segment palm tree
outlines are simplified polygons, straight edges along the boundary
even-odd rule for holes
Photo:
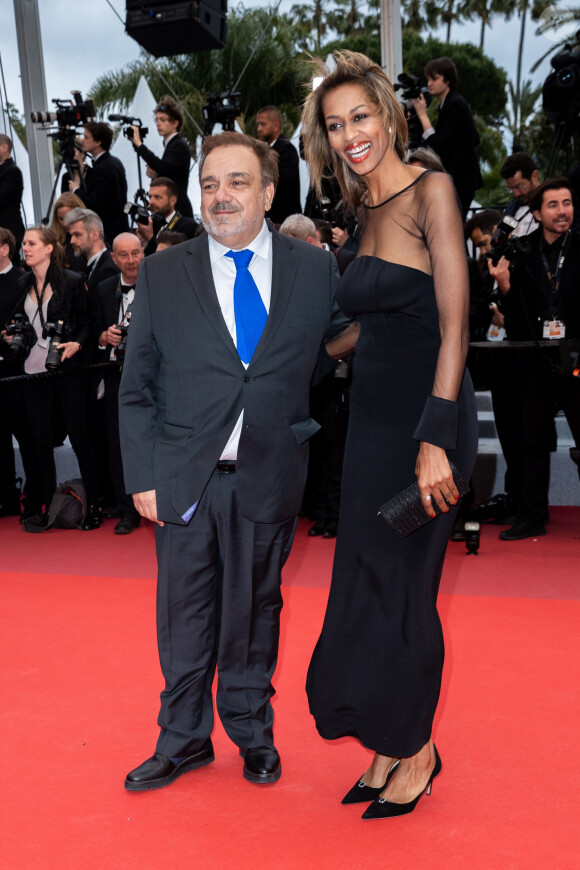
[[[512,152],[524,150],[525,144],[525,128],[528,121],[534,114],[538,100],[542,92],[542,86],[532,87],[532,79],[527,79],[522,84],[519,90],[511,79],[508,83],[508,89],[510,104],[505,116],[505,125],[512,136]]]
[[[517,0],[466,0],[465,5],[465,17],[470,19],[479,18],[481,22],[479,46],[482,51],[484,47],[485,32],[485,28],[490,25],[492,17],[496,15],[501,15],[507,18],[511,17],[516,5]]]
[[[328,30],[328,24],[326,10],[326,0],[313,0],[312,4],[296,4],[292,6],[290,11],[291,19],[299,35],[298,43],[300,47],[320,53],[322,38]]]

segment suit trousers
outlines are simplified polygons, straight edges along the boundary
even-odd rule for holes
[[[277,659],[281,606],[281,570],[289,554],[296,526],[295,517],[280,523],[255,523],[242,516],[238,507],[236,474],[214,471],[189,525],[166,524],[155,529],[158,562],[157,619],[159,656],[165,682],[158,721],[161,728],[156,750],[170,757],[181,757],[196,753],[213,730],[212,685],[217,665],[216,707],[229,738],[242,749],[273,744],[272,677]]]
[[[115,502],[121,516],[138,519],[139,515],[133,503],[132,496],[127,494],[125,489],[119,431],[119,422],[118,399],[121,376],[120,370],[115,368],[106,371],[104,376],[105,386],[105,404],[107,420],[108,460],[110,474],[115,498]]]
[[[54,457],[52,416],[54,402],[59,402],[64,416],[67,432],[72,446],[77,458],[88,501],[98,501],[98,480],[96,464],[89,438],[87,427],[88,386],[89,382],[86,374],[74,372],[60,377],[32,380],[26,383],[23,392],[24,407],[31,430],[33,446],[36,453],[39,473],[38,487],[42,503],[48,508],[56,488],[56,470]]]
[[[521,472],[521,501],[518,513],[518,519],[540,524],[544,523],[548,509],[548,497],[550,477],[550,454],[553,444],[554,413],[559,406],[563,409],[570,427],[576,447],[580,447],[580,379],[569,375],[562,375],[551,371],[546,361],[535,354],[530,360],[521,388],[522,419]]]

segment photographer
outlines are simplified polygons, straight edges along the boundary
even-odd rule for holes
[[[524,341],[557,338],[580,340],[580,295],[577,290],[580,274],[580,235],[571,231],[573,216],[572,194],[568,178],[555,178],[538,185],[530,201],[530,209],[541,227],[530,236],[531,251],[517,259],[512,267],[505,257],[489,267],[502,295],[503,321],[509,340]],[[545,534],[545,522],[547,517],[554,406],[563,407],[576,445],[570,456],[577,465],[580,461],[580,379],[569,373],[562,373],[557,349],[539,347],[528,351],[520,351],[514,356],[519,372],[519,388],[512,398],[519,404],[522,422],[521,465],[521,501],[514,525],[499,535],[502,540],[511,541]]]
[[[259,109],[256,116],[258,138],[268,144],[278,155],[278,162],[279,178],[272,204],[267,216],[275,225],[279,225],[290,215],[302,212],[300,197],[299,159],[297,150],[283,134],[282,116],[277,107],[270,105]]]
[[[114,240],[112,255],[121,275],[111,277],[101,282],[97,287],[98,299],[97,327],[99,332],[99,348],[106,351],[105,357],[122,365],[127,332],[130,325],[131,305],[134,299],[136,282],[140,265],[143,259],[143,250],[138,238],[133,233],[123,233]],[[114,529],[116,535],[131,534],[140,524],[140,517],[134,506],[132,497],[125,492],[122,460],[119,437],[118,395],[121,377],[121,367],[106,369],[104,380],[109,469],[114,491],[116,506],[120,518]]]
[[[163,137],[164,145],[163,157],[159,158],[143,144],[139,125],[131,125],[132,134],[130,137],[136,152],[147,164],[147,175],[151,178],[158,176],[169,178],[174,182],[178,190],[177,208],[183,216],[193,217],[192,207],[187,195],[191,158],[190,148],[186,140],[179,135],[183,125],[183,115],[177,103],[170,96],[164,96],[155,109],[155,121],[158,133]]]
[[[506,158],[500,169],[500,173],[514,199],[506,208],[505,214],[514,218],[518,224],[511,234],[516,237],[528,235],[538,229],[538,224],[535,219],[529,204],[534,192],[539,184],[539,176],[537,167],[533,159],[527,154],[523,152],[515,152]]]
[[[65,192],[54,202],[53,213],[50,227],[56,235],[58,241],[63,247],[65,254],[65,267],[79,273],[85,274],[87,270],[87,260],[83,253],[76,254],[72,245],[69,231],[65,221],[66,215],[76,208],[84,209],[84,204],[80,198],[75,194],[69,192]]]
[[[159,232],[166,230],[178,232],[185,234],[187,238],[193,238],[197,232],[198,226],[197,222],[192,218],[182,216],[176,209],[178,197],[177,185],[169,178],[160,177],[152,180],[149,193],[149,211],[156,216],[156,220],[149,218],[148,224],[137,223],[136,232],[145,249],[145,256],[148,256],[156,251]]]
[[[18,283],[19,297],[12,316],[25,315],[32,327],[35,338],[24,364],[25,373],[32,374],[60,368],[71,370],[82,365],[87,361],[92,333],[92,326],[86,289],[80,276],[63,268],[64,252],[52,231],[43,225],[26,230],[23,243],[24,256],[30,272],[22,276]],[[95,529],[103,523],[98,501],[98,485],[96,465],[87,430],[87,374],[77,373],[45,379],[31,379],[22,391],[25,414],[30,426],[38,467],[38,478],[31,487],[38,493],[37,515],[30,518],[25,526],[27,531],[42,531],[47,525],[49,507],[56,488],[56,473],[53,449],[53,403],[58,401],[62,410],[68,434],[77,458],[87,497],[87,510],[81,528],[85,530]],[[12,346],[15,336],[6,336],[6,342]]]
[[[85,187],[81,189],[80,177],[77,172],[74,179],[69,182],[69,189],[82,199],[87,208],[95,212],[103,222],[105,240],[110,241],[121,232],[129,230],[124,208],[127,198],[127,183],[124,167],[118,159],[110,155],[109,150],[112,144],[113,132],[109,125],[103,122],[88,122],[85,126],[82,142],[84,152],[91,155],[93,162],[92,168],[85,178]]]
[[[456,92],[458,76],[456,66],[450,58],[445,57],[429,61],[424,70],[430,94],[436,98],[439,104],[439,113],[435,130],[427,113],[427,104],[423,95],[413,100],[413,105],[423,128],[423,141],[438,154],[446,170],[452,177],[465,216],[469,209],[475,192],[483,183],[475,150],[479,140],[470,109],[465,99]]]

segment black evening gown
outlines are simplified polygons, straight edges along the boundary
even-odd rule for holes
[[[350,416],[342,481],[341,508],[331,588],[323,628],[308,671],[307,688],[310,707],[320,734],[328,740],[351,734],[373,751],[396,757],[413,755],[429,740],[440,691],[444,646],[436,602],[446,547],[457,508],[431,521],[405,539],[400,539],[377,512],[380,506],[414,481],[420,439],[447,448],[447,456],[469,481],[477,450],[477,422],[474,395],[469,375],[465,372],[457,403],[439,399],[433,415],[432,393],[440,343],[440,327],[468,287],[461,218],[449,176],[428,172],[383,205],[368,210],[360,252],[341,279],[338,299],[343,310],[362,324],[354,361]],[[382,256],[363,254],[369,248]]]

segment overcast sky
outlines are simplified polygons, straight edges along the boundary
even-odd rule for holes
[[[72,90],[81,90],[84,97],[96,79],[105,72],[119,69],[139,55],[139,45],[125,34],[123,25],[105,0],[39,0],[48,105],[34,108],[52,110],[51,98],[67,98]],[[0,28],[0,54],[8,99],[22,111],[23,104],[19,73],[19,63],[13,6],[8,0],[4,0]],[[485,52],[499,65],[506,69],[510,78],[515,78],[519,23],[516,19],[506,22],[498,18],[486,34]],[[529,67],[552,45],[547,36],[534,36],[535,24],[529,21],[524,59],[524,78],[530,76]],[[479,43],[479,27],[476,23],[452,27],[451,40],[459,42]],[[547,60],[533,77],[535,85],[542,83],[551,69]],[[270,6],[269,0],[246,0],[245,7]],[[111,0],[111,4],[123,19],[125,6],[121,0]],[[282,0],[281,11],[289,10],[294,0]],[[443,40],[446,32],[442,29],[435,34]],[[4,104],[4,88],[2,88],[2,104]]]

